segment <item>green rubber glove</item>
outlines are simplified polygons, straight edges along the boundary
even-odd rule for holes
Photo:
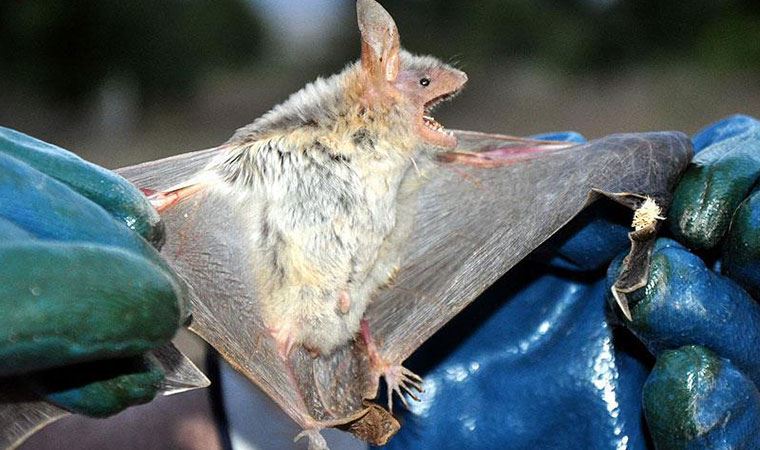
[[[0,128],[0,309],[0,376],[18,376],[47,399],[71,411],[93,416],[107,416],[118,412],[131,405],[147,402],[155,396],[164,377],[159,367],[146,352],[169,342],[188,315],[184,284],[162,259],[156,249],[163,241],[164,232],[159,216],[136,188],[117,175],[87,162],[64,150],[8,129]]]
[[[697,154],[677,187],[668,217],[670,231],[680,242],[665,238],[658,239],[653,251],[647,285],[629,296],[632,320],[623,322],[646,346],[657,359],[643,390],[644,413],[655,447],[661,449],[760,448],[760,360],[757,355],[760,338],[760,270],[760,194],[756,187],[760,176],[760,122],[747,116],[734,116],[708,127],[692,139]],[[611,267],[609,280],[612,284],[619,269],[620,258]]]

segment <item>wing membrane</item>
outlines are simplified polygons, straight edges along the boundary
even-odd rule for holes
[[[391,363],[399,363],[514,265],[530,253],[588,205],[592,188],[612,192],[633,192],[667,198],[691,155],[689,140],[680,133],[618,135],[574,147],[471,132],[458,132],[459,149],[436,163],[425,174],[428,180],[412,201],[415,218],[411,234],[403,250],[402,266],[394,285],[378,293],[366,314],[382,354]],[[233,366],[258,385],[304,428],[317,428],[362,420],[368,409],[362,399],[375,397],[378,385],[369,372],[363,344],[354,342],[330,355],[313,358],[303,349],[295,349],[287,362],[280,359],[258,313],[251,269],[254,264],[264,264],[244,242],[246,220],[230,198],[203,192],[169,209],[164,215],[169,239],[162,252],[193,288],[194,321],[190,328],[214,346]],[[215,150],[206,150],[120,170],[122,174],[142,188],[162,191],[187,180],[208,162]],[[392,418],[388,415],[372,426],[389,428]]]

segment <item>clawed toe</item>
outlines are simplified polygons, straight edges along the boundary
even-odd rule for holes
[[[404,395],[407,394],[416,401],[421,401],[416,393],[420,393],[424,392],[422,378],[400,365],[391,365],[387,363],[378,350],[376,345],[371,335],[368,322],[362,318],[360,331],[362,337],[367,346],[367,351],[370,363],[374,374],[384,377],[387,387],[387,391],[388,411],[392,413],[393,399],[393,394],[396,393],[405,407],[410,408]]]
[[[416,401],[421,401],[417,394],[424,392],[422,378],[409,370],[401,366],[389,367],[383,374],[387,385],[387,394],[388,408],[389,412],[393,412],[393,393],[397,394],[405,408],[410,408],[404,394],[407,394]]]

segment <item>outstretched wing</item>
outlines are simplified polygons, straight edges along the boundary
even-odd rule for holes
[[[563,226],[591,202],[591,189],[652,195],[666,199],[691,156],[689,140],[679,133],[619,135],[573,147],[470,132],[457,132],[460,144],[456,151],[444,155],[424,173],[428,180],[411,202],[415,217],[411,233],[402,253],[401,268],[393,286],[379,292],[365,315],[386,361],[398,364],[502,275]],[[163,213],[169,238],[162,252],[194,289],[192,329],[217,349],[233,366],[257,384],[305,429],[353,423],[352,430],[371,442],[381,443],[393,433],[397,424],[385,410],[368,407],[362,400],[375,397],[377,388],[361,343],[353,343],[329,355],[313,359],[304,349],[294,349],[288,362],[281,361],[256,309],[251,267],[262,263],[241,239],[246,222],[231,200],[202,191]],[[213,149],[123,169],[119,172],[140,187],[161,191],[183,182],[203,167],[214,154]]]
[[[391,362],[401,362],[434,333],[512,267],[567,223],[593,201],[592,188],[610,192],[632,192],[644,194],[666,201],[690,158],[691,148],[688,139],[680,133],[659,133],[611,136],[585,145],[544,153],[523,152],[520,147],[504,146],[498,137],[468,132],[459,134],[460,148],[495,156],[487,158],[448,158],[451,162],[440,163],[419,195],[414,230],[407,247],[394,289],[380,292],[366,314],[384,356]]]

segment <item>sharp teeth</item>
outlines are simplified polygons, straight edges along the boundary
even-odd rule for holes
[[[432,117],[431,116],[423,115],[424,122],[427,127],[435,131],[440,132],[447,132],[443,126],[439,123]]]

